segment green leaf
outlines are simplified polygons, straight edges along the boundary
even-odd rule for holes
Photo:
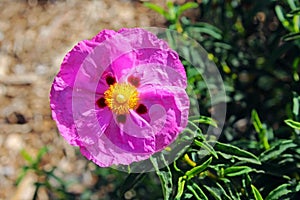
[[[230,158],[234,158],[239,160],[244,161],[255,164],[261,164],[261,163],[257,157],[253,154],[245,150],[239,148],[235,146],[228,144],[221,143],[217,141],[214,147],[218,154],[223,155],[221,156],[226,157],[226,159]]]
[[[297,15],[300,15],[300,8],[296,8],[298,9],[293,10],[286,14],[288,15],[285,16],[289,17],[293,17]]]
[[[218,126],[217,122],[213,119],[209,117],[204,116],[200,116],[199,119],[193,119],[192,122],[194,123],[207,124],[217,128]]]
[[[222,200],[221,195],[221,191],[215,188],[207,186],[208,185],[203,185],[203,186],[214,198],[214,199],[218,200]]]
[[[42,147],[39,151],[37,156],[35,160],[31,163],[33,168],[35,169],[39,169],[38,168],[43,156],[48,152],[48,148],[45,146],[46,147]]]
[[[266,200],[274,200],[283,199],[280,197],[282,197],[293,191],[287,188],[291,185],[289,184],[283,184],[279,186],[278,187],[271,191],[265,199]]]
[[[229,167],[224,170],[224,176],[232,177],[235,176],[240,176],[240,175],[248,173],[253,171],[252,168],[251,168],[247,166],[231,166],[233,167]]]
[[[293,101],[293,114],[297,117],[299,115],[300,107],[300,98],[296,93],[292,93],[294,94]]]
[[[205,196],[206,198],[201,197],[203,198],[201,198],[193,187],[194,186],[188,185],[186,186],[188,190],[192,192],[193,196],[198,200],[207,199],[207,197]],[[202,190],[200,189],[202,188],[199,188],[204,195],[205,195]]]
[[[197,132],[197,137],[201,138],[203,141],[205,138],[203,134],[202,135],[202,130],[194,123],[192,121],[188,121],[188,127],[183,131],[188,131]]]
[[[200,142],[202,141],[194,140],[194,143],[198,146],[205,149],[206,150],[210,153],[216,158],[218,159],[218,155],[217,154],[213,148],[208,142],[204,141]]]
[[[251,116],[252,122],[253,120],[253,125],[255,129],[256,132],[259,133],[262,131],[260,130],[264,128],[263,127],[260,119],[256,110],[252,110]]]
[[[20,151],[22,152],[20,152],[23,158],[31,164],[33,163],[33,159],[31,155],[25,150],[24,149]]]
[[[187,189],[191,191],[194,196],[197,200],[208,200],[208,198],[200,187],[194,182],[193,181],[192,185],[187,185]]]
[[[299,129],[300,131],[300,122],[297,122],[291,119],[288,119],[284,121],[287,125],[295,129]]]
[[[275,11],[279,20],[280,20],[282,24],[285,28],[289,29],[290,24],[288,20],[285,19],[283,11],[281,6],[277,5],[275,7]]]
[[[175,197],[175,200],[180,200],[182,195],[183,195],[185,185],[186,181],[185,177],[179,177],[178,182],[178,186],[177,193]]]
[[[290,148],[295,147],[298,145],[292,142],[294,141],[290,140],[283,140],[277,143],[277,144],[273,146],[268,150],[264,152],[260,155],[260,161],[264,162],[269,160],[274,159],[281,156],[282,153],[286,151],[286,150]]]
[[[124,195],[127,191],[131,189],[139,182],[144,178],[146,174],[144,173],[133,173],[129,174],[126,178],[124,182],[120,188],[120,193],[121,195],[119,196],[124,196]]]
[[[29,167],[28,166],[24,166],[23,165],[22,170],[18,177],[16,181],[16,185],[18,186],[23,179],[27,173],[27,172],[29,169]]]
[[[144,5],[149,8],[160,14],[166,18],[170,17],[169,16],[168,12],[166,11],[161,7],[155,4],[148,2],[144,2]]]
[[[44,147],[42,147],[39,151],[36,159],[39,163],[40,162],[43,156],[48,152],[48,148],[46,146]]]
[[[166,167],[164,169],[167,171],[163,171],[163,170],[158,168],[158,158],[154,157],[150,157],[150,159],[153,165],[160,180],[163,192],[164,199],[166,200],[170,199],[173,189],[172,174],[168,165],[165,159],[163,154],[160,154],[160,161],[163,161]]]
[[[266,150],[270,148],[270,146],[268,142],[267,130],[265,126],[263,126],[256,110],[252,110],[251,117],[253,125],[255,129],[258,134],[260,143],[263,145]]]
[[[183,199],[191,199],[193,196],[193,194],[189,193],[184,193],[184,195]]]
[[[297,1],[295,0],[287,0],[287,2],[290,8],[293,10],[297,8],[295,2]]]
[[[293,40],[300,39],[300,32],[294,32],[296,33],[291,33],[287,34],[281,38],[285,41],[289,41]]]
[[[253,185],[251,183],[252,192],[255,198],[255,200],[263,200],[263,199],[260,193],[257,188]]]
[[[191,9],[198,8],[198,4],[194,2],[189,2],[184,4],[180,6],[179,7],[178,12],[178,16],[179,16],[185,11],[189,9]]]
[[[208,27],[201,27],[195,26],[191,26],[187,28],[187,31],[192,33],[192,32],[203,33],[211,36],[216,39],[221,40],[222,38],[222,34],[219,32]]]
[[[188,180],[192,178],[198,174],[199,173],[206,169],[208,167],[212,160],[212,157],[211,157],[201,165],[199,166],[197,166],[186,172],[185,175],[186,175]]]
[[[177,10],[177,5],[176,7],[172,1],[167,1],[166,6],[167,4],[168,10],[168,17],[165,18],[170,21],[170,22],[174,24],[178,19],[179,15],[178,17],[177,13],[178,15]]]

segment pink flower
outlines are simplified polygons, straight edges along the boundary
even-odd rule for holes
[[[81,153],[101,167],[121,164],[126,165],[149,158],[154,153],[162,150],[171,143],[186,126],[189,112],[189,100],[185,90],[187,82],[184,68],[179,59],[177,53],[170,49],[165,41],[158,39],[154,34],[139,28],[123,29],[117,32],[110,30],[103,30],[91,40],[84,40],[77,44],[65,57],[59,72],[55,78],[50,92],[50,103],[53,118],[56,122],[61,135],[72,145],[80,147]]]

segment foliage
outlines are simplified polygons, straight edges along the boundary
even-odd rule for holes
[[[197,75],[193,68],[186,60],[182,60],[187,71],[189,85],[193,85],[193,91],[196,95],[202,115],[190,119],[189,124],[195,129],[187,128],[184,132],[193,132],[195,137],[192,143],[181,157],[172,164],[162,169],[157,168],[157,162],[165,159],[164,154],[150,160],[157,171],[153,173],[128,174],[109,169],[96,169],[93,173],[100,179],[114,173],[117,192],[106,195],[106,199],[177,199],[231,199],[236,200],[253,199],[257,200],[298,199],[300,191],[300,177],[299,173],[300,153],[300,90],[299,85],[300,53],[300,2],[295,0],[277,1],[203,0],[202,3],[189,2],[182,5],[178,5],[170,1],[164,8],[151,3],[144,3],[147,7],[157,12],[166,18],[168,28],[193,38],[203,46],[208,53],[208,58],[217,65],[225,83],[228,102],[215,101],[209,105],[210,99],[203,77]],[[66,192],[68,185],[61,179],[53,175],[55,168],[49,172],[39,168],[42,152],[35,160],[23,151],[24,158],[30,163],[23,170],[18,183],[28,170],[32,170],[40,176],[46,177],[43,182],[36,185],[46,187],[54,193],[59,193],[61,198],[71,198],[70,194]],[[210,110],[221,103],[227,103],[228,112],[222,136],[217,143],[205,134],[208,126],[218,126],[218,122],[210,117]],[[98,183],[94,188],[87,188],[85,193],[75,197],[82,199],[87,199],[102,185]],[[182,16],[187,9],[193,9],[197,12],[193,20]],[[191,49],[186,49],[184,56],[196,59]],[[47,180],[54,179],[61,184],[56,187],[52,187]]]
[[[68,184],[61,178],[57,176],[56,176],[54,172],[56,168],[54,167],[50,170],[46,170],[41,167],[41,164],[43,156],[48,152],[48,149],[45,147],[40,149],[35,159],[29,153],[24,150],[20,151],[23,157],[28,163],[28,165],[24,166],[16,182],[17,186],[21,183],[23,179],[29,171],[33,171],[38,177],[38,181],[35,182],[35,190],[34,194],[33,199],[38,199],[38,195],[39,189],[44,186],[47,190],[52,192],[53,197],[60,198],[72,198],[73,196],[72,194],[67,192],[66,188]],[[59,186],[53,186],[53,181]]]

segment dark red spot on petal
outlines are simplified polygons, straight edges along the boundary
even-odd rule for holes
[[[102,96],[101,98],[96,101],[98,102],[96,102],[99,107],[102,108],[106,107],[107,106],[105,100],[104,96],[103,98]]]
[[[126,121],[126,115],[119,115],[116,117],[117,121],[117,122],[121,123],[125,123]]]
[[[108,85],[114,85],[112,84],[116,83],[116,81],[115,77],[114,77],[110,75],[109,75],[106,77],[106,81]]]
[[[144,104],[140,104],[136,110],[137,113],[139,114],[143,114],[147,113],[148,109],[147,108]]]
[[[132,75],[128,77],[128,82],[134,86],[137,87],[140,85],[140,78],[136,77]]]

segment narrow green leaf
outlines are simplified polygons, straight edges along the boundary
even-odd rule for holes
[[[39,151],[36,159],[39,163],[40,162],[43,156],[48,152],[48,148],[46,146],[44,147],[42,147]]]
[[[197,166],[186,172],[185,175],[186,175],[188,180],[192,178],[196,175],[204,170],[208,167],[212,160],[212,157],[211,157],[201,165],[199,166]]]
[[[183,199],[191,199],[193,196],[193,194],[189,193],[184,193]]]
[[[252,168],[251,168],[247,166],[231,166],[233,167],[229,167],[224,170],[224,176],[232,177],[235,176],[240,176],[240,175],[248,173],[253,171]]]
[[[179,7],[178,12],[178,16],[179,16],[185,11],[189,9],[199,8],[198,7],[198,3],[192,2],[188,2],[180,6]]]
[[[155,4],[148,2],[144,2],[144,5],[150,9],[151,9],[160,14],[166,18],[168,18],[168,14],[167,11],[166,11],[161,7]]]
[[[172,23],[175,24],[178,19],[179,15],[178,17],[177,10],[177,5],[176,7],[172,1],[167,1],[166,6],[167,4],[168,10],[168,16],[165,18],[168,20]]]
[[[293,102],[293,113],[296,117],[297,116],[299,115],[300,107],[300,96],[296,95],[298,94],[294,92],[293,95],[294,93]]]
[[[18,177],[16,181],[16,185],[18,186],[25,176],[26,175],[29,168],[28,166],[24,166],[23,168],[22,166],[22,170]]]
[[[208,200],[208,198],[200,187],[194,182],[193,181],[192,185],[188,185],[187,188],[188,189],[192,192],[195,197],[200,200]]]
[[[205,185],[202,186],[217,200],[222,200],[221,195],[221,191],[216,188]]]
[[[286,28],[290,27],[289,26],[289,22],[285,19],[283,11],[281,6],[277,5],[275,7],[275,11],[279,20],[281,21],[282,25]]]
[[[297,8],[296,3],[295,5],[296,0],[287,0],[287,2],[290,7],[290,9],[294,10],[295,9]]]
[[[260,133],[262,128],[263,128],[261,121],[256,110],[252,110],[251,116],[252,122],[253,120],[253,125],[255,129],[256,132],[259,133]]]
[[[283,140],[274,145],[268,150],[264,152],[260,155],[260,161],[264,162],[269,160],[272,159],[276,159],[276,158],[281,156],[282,153],[286,151],[286,150],[290,148],[295,147],[298,145],[292,142],[294,141],[290,140]]]
[[[300,8],[296,8],[298,9],[295,9],[289,12],[289,14],[288,12],[286,16],[289,17],[293,17],[297,15],[300,15]]]
[[[255,129],[258,134],[260,143],[263,145],[266,150],[270,148],[270,146],[268,142],[267,130],[265,126],[263,126],[256,110],[252,110],[251,117],[253,125]]]
[[[283,184],[279,186],[278,187],[271,191],[265,199],[266,200],[274,200],[283,199],[280,197],[282,197],[287,194],[292,192],[293,191],[287,188],[291,185],[289,184]]]
[[[160,180],[163,192],[164,200],[169,200],[172,194],[173,189],[172,174],[168,165],[165,159],[163,154],[160,154],[160,161],[164,162],[165,166],[164,170],[158,168],[158,158],[152,157],[150,157],[150,159],[153,165]],[[165,169],[167,171],[164,171]]]
[[[287,125],[295,129],[299,129],[300,131],[300,122],[297,122],[291,119],[288,119],[284,121]]]
[[[263,199],[260,193],[257,188],[253,185],[251,183],[252,192],[255,198],[255,200],[263,200]]]
[[[175,200],[180,200],[182,195],[183,195],[185,185],[186,181],[185,177],[179,177],[178,182],[178,186],[177,193],[175,197]]]
[[[196,124],[191,121],[188,121],[188,127],[183,131],[187,131],[190,132],[190,130],[192,134],[195,133],[197,133],[197,137],[198,137],[203,140],[205,139],[204,135],[203,135],[202,131]]]
[[[33,160],[31,164],[33,168],[37,170],[39,167],[39,165],[41,161],[43,156],[48,152],[48,148],[45,146],[46,147],[42,147],[39,151],[37,156],[35,160]]]
[[[256,164],[261,164],[258,158],[253,154],[245,150],[239,148],[235,146],[228,144],[221,143],[217,141],[214,147],[218,154],[222,155],[223,156],[227,156],[227,158],[231,157],[239,160],[248,162]]]
[[[32,162],[33,164],[33,159],[31,155],[25,150],[23,150],[25,149],[21,150],[21,152],[20,152],[23,158],[31,164]]]
[[[289,41],[293,40],[300,39],[300,32],[296,32],[294,33],[290,33],[282,37],[283,40],[285,41]]]
[[[199,119],[195,119],[191,121],[194,123],[207,124],[217,128],[218,126],[217,122],[213,119],[209,117],[205,116],[200,116]]]
[[[194,143],[198,146],[205,149],[210,153],[217,159],[218,159],[218,155],[217,154],[211,145],[205,141],[201,141],[203,142],[196,140],[194,140]]]
[[[200,197],[191,185],[187,185],[187,189],[192,192],[192,193],[195,198],[195,199],[200,200],[202,200]]]
[[[239,191],[235,190],[238,188],[235,188],[231,183],[230,185],[230,180],[227,185],[226,183],[225,185],[226,189],[227,189],[232,200],[241,200],[239,193]]]
[[[204,33],[211,36],[216,39],[221,40],[222,38],[222,34],[216,31],[206,27],[200,27],[192,26],[186,29],[189,30],[187,31],[194,32],[192,31],[199,33]]]
[[[222,195],[222,199],[225,200],[231,200],[232,199],[227,193],[227,192],[220,183],[216,182],[216,186],[217,186]]]

